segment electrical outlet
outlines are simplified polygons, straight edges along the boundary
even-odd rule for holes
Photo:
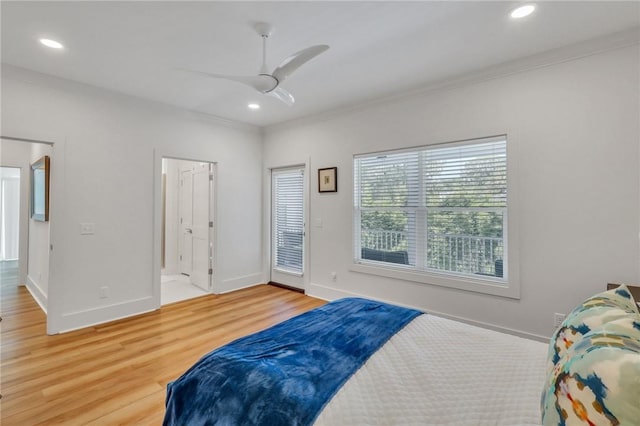
[[[330,277],[331,275],[331,280],[334,282],[338,281],[337,280],[337,273],[335,272],[331,272]]]
[[[102,298],[108,298],[109,296],[109,288],[108,286],[104,286],[99,288],[99,297]]]
[[[566,314],[558,313],[554,313],[554,327],[556,328],[560,327],[566,316]]]

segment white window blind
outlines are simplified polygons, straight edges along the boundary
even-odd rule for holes
[[[303,270],[304,226],[304,170],[300,168],[295,169],[277,170],[272,171],[273,202],[272,239],[273,244],[272,251],[274,257],[272,264],[277,269],[302,274]]]
[[[397,152],[377,153],[356,156],[354,160],[354,234],[355,262],[360,263],[372,263],[427,272],[431,271],[449,274],[480,277],[506,283],[507,168],[506,136],[422,147]]]

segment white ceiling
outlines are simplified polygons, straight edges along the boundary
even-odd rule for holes
[[[534,14],[517,22],[507,15],[519,2],[449,1],[400,2],[396,1],[358,2],[190,2],[186,1],[170,2],[21,2],[1,1],[1,62],[56,76],[241,122],[265,126],[353,105],[412,90],[499,64],[579,42],[631,29],[640,25],[640,2],[538,1]],[[296,104],[289,107],[238,83],[207,78],[179,71],[183,68],[226,74],[256,75],[261,63],[261,40],[254,31],[252,24],[259,21],[271,23],[276,29],[269,40],[268,61],[271,70],[291,53],[315,44],[328,44],[332,48],[301,67],[282,86],[295,95]],[[37,42],[41,36],[60,40],[66,46],[61,52],[45,48]],[[254,100],[263,106],[259,111],[250,111],[246,105]]]

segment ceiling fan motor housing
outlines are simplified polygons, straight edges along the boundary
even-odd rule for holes
[[[263,93],[267,93],[273,90],[277,87],[279,83],[277,79],[271,75],[267,74],[259,74],[257,79],[256,77],[254,87],[259,91]]]

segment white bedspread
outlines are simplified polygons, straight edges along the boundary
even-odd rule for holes
[[[429,315],[422,315],[414,320],[385,344],[339,391],[325,408],[314,425],[474,425],[540,425],[539,401],[544,379],[547,345],[537,342]]]

